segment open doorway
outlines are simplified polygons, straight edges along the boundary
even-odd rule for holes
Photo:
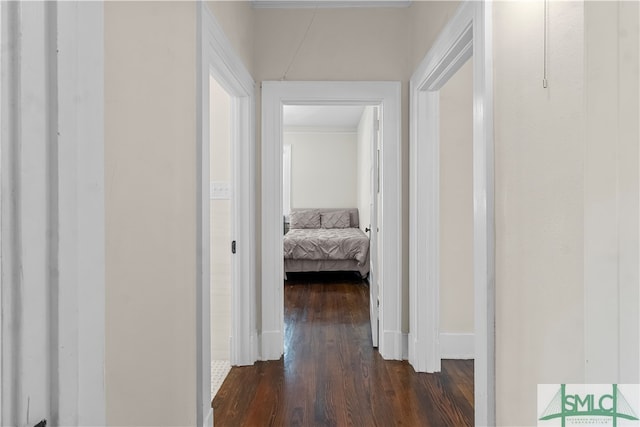
[[[440,139],[439,193],[440,197],[439,212],[439,250],[440,254],[439,267],[439,325],[440,359],[474,359],[474,302],[473,279],[473,58],[470,58],[444,85],[439,91],[440,117],[439,127]]]
[[[212,311],[212,223],[211,219],[212,192],[215,200],[226,200],[231,226],[223,218],[219,223],[221,228],[232,231],[232,235],[226,237],[227,244],[221,244],[221,251],[232,257],[230,276],[231,284],[230,294],[228,298],[231,317],[228,332],[223,332],[222,339],[228,342],[229,361],[232,366],[252,365],[258,357],[255,292],[256,239],[255,234],[255,83],[228,41],[215,18],[204,3],[198,3],[198,42],[200,50],[198,56],[197,150],[195,172],[197,186],[196,251],[197,266],[196,287],[196,338],[197,350],[196,373],[197,425],[211,425],[213,421],[212,401],[211,396],[212,326],[217,327]],[[212,78],[228,95],[228,150],[230,155],[228,176],[214,182],[229,182],[228,186],[222,185],[212,191],[211,158],[211,92]],[[228,238],[236,242],[234,255]]]
[[[283,110],[283,183],[284,255],[285,290],[295,283],[336,283],[345,281],[368,286],[371,304],[366,309],[370,311],[373,346],[378,346],[377,280],[378,258],[377,244],[377,150],[379,123],[377,105],[284,105]],[[309,215],[316,215],[318,221],[300,222]]]
[[[212,76],[210,82],[210,233],[210,241],[211,255],[210,259],[211,337],[211,398],[213,399],[229,371],[231,366],[231,328],[232,318],[231,295],[234,280],[233,273],[235,260],[233,256],[235,251],[233,247],[234,226],[233,173],[233,165],[231,139],[231,97]]]
[[[493,139],[492,38],[492,8],[490,2],[467,2],[462,4],[443,30],[411,78],[410,199],[410,322],[409,361],[418,372],[440,372],[441,351],[439,320],[440,307],[439,288],[440,248],[439,244],[440,222],[440,136],[438,131],[440,122],[440,91],[445,83],[473,56],[473,229],[474,393],[475,425],[495,425],[495,311],[494,304],[495,270]]]
[[[382,201],[376,229],[381,242],[379,261],[379,295],[370,300],[379,315],[378,347],[381,355],[388,359],[402,359],[403,335],[401,331],[401,314],[402,310],[400,244],[401,239],[400,112],[400,84],[396,82],[263,82],[262,210],[262,357],[266,360],[279,359],[283,353],[284,331],[283,284],[284,280],[282,235],[283,223],[283,113],[285,107],[305,105],[320,106],[332,105],[355,106],[377,105],[381,114],[380,134],[381,146],[376,155],[380,169],[379,187]]]

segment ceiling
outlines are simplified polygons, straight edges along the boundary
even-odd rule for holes
[[[283,116],[283,127],[287,130],[319,128],[338,130],[356,130],[365,107],[361,105],[359,106],[293,106],[285,105]]]

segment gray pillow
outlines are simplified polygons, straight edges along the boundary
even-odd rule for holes
[[[291,212],[290,217],[290,229],[311,229],[320,228],[321,223],[320,216],[319,212],[314,210],[307,210],[303,211],[295,211]]]
[[[324,212],[320,214],[321,220],[321,227],[326,229],[335,228],[350,228],[350,215],[348,211],[335,211],[333,212]]]

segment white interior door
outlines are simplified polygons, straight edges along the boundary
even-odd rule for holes
[[[370,299],[370,313],[371,329],[373,346],[378,348],[379,324],[379,277],[381,277],[379,269],[379,230],[378,222],[379,194],[379,132],[380,124],[378,107],[373,107],[373,111],[371,153],[371,183],[370,224],[370,273],[369,277]]]
[[[290,214],[291,206],[291,144],[283,145],[283,212],[284,216],[288,218]]]

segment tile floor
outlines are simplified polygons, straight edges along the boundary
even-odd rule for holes
[[[231,368],[229,360],[212,360],[211,365],[211,377],[212,381],[211,388],[212,400],[216,394],[230,370]]]

